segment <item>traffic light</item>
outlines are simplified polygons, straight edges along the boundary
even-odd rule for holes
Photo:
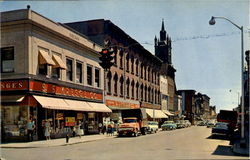
[[[102,51],[98,53],[102,54],[101,55],[101,57],[99,57],[99,59],[101,62],[99,63],[102,68],[106,70],[110,69],[110,68],[114,63],[112,62],[113,58],[114,58],[112,54],[113,54],[113,51],[111,51],[108,49],[102,49]]]

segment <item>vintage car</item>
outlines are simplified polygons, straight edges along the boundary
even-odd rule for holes
[[[210,120],[207,124],[207,128],[211,128],[215,126],[215,123],[211,121]]]
[[[177,126],[177,129],[181,128],[185,128],[185,124],[184,120],[176,120],[175,122]]]
[[[212,129],[212,136],[217,136],[215,135],[219,136],[217,135],[222,136],[228,136],[229,134],[228,123],[222,122],[217,122],[213,128]]]
[[[173,130],[177,128],[176,122],[175,124],[173,121],[165,121],[161,126],[161,127],[163,131],[166,130]]]
[[[148,121],[148,128],[147,129],[148,133],[156,133],[158,131],[159,127],[158,126],[158,122],[154,121]]]

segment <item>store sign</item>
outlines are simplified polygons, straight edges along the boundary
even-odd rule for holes
[[[97,93],[83,90],[70,88],[69,87],[65,87],[57,85],[51,84],[35,81],[30,81],[29,86],[30,84],[30,86],[29,90],[34,91],[39,91],[41,92],[54,94],[58,95],[62,95],[76,97],[89,99],[94,100],[101,100],[102,102],[103,96],[101,93]]]
[[[75,117],[65,117],[65,126],[75,126]]]
[[[56,120],[63,120],[64,118],[63,113],[57,113],[56,116]]]
[[[141,104],[141,108],[146,108],[155,109],[159,109],[162,107],[160,105],[156,105],[148,103],[142,102]]]
[[[112,107],[127,108],[132,108],[133,109],[140,108],[140,105],[139,104],[135,104],[123,102],[111,100],[106,100],[106,105],[111,107],[114,106]]]
[[[23,90],[28,89],[28,82],[24,80],[19,80],[21,81],[4,81],[0,82],[1,86],[1,91],[5,91],[16,90]]]
[[[77,113],[77,119],[79,120],[83,119],[83,113]]]

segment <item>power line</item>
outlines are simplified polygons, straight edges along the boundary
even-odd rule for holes
[[[217,34],[203,35],[194,36],[186,37],[180,37],[174,38],[173,37],[172,42],[185,41],[189,40],[204,39],[208,39],[216,37],[222,37],[236,35],[242,33],[239,31],[233,31],[235,32],[221,33]],[[144,44],[149,45],[153,45],[155,44],[146,41],[140,44]],[[249,34],[248,37],[250,37],[250,30],[245,30],[244,33],[248,33]]]

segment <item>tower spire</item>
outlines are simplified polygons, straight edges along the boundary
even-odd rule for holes
[[[164,19],[162,19],[162,26],[161,31],[165,31],[164,23]]]
[[[160,33],[160,41],[165,41],[166,39],[166,33],[164,25],[164,19],[162,19],[162,27]]]

